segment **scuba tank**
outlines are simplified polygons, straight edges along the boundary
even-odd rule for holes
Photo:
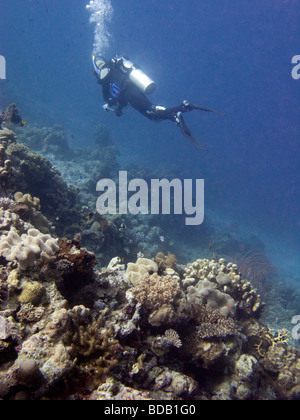
[[[137,66],[128,59],[123,57],[122,58],[117,60],[121,63],[120,68],[128,77],[130,81],[136,85],[144,94],[148,95],[152,93],[153,93],[156,88],[156,83],[152,80]]]

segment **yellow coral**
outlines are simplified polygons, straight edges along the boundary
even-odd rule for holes
[[[291,336],[290,332],[286,329],[281,329],[276,333],[274,334],[273,341],[273,346],[280,343],[287,344],[291,338]]]
[[[27,282],[23,287],[22,292],[18,299],[20,303],[25,304],[30,303],[36,306],[38,306],[41,302],[41,301],[45,294],[45,290],[44,286],[39,283],[35,283]]]

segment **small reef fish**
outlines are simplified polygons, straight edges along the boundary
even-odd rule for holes
[[[161,242],[165,242],[165,237],[163,236],[159,236],[159,238]]]
[[[94,214],[95,213],[90,212],[92,213],[89,213],[87,217],[87,221],[89,221],[93,218]]]
[[[210,250],[212,247],[212,243],[210,241],[208,247]]]
[[[125,224],[126,223],[121,223],[119,230],[119,231],[123,231],[127,228]]]

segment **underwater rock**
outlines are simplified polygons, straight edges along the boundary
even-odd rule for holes
[[[30,387],[37,387],[41,384],[43,380],[43,376],[41,372],[37,363],[33,360],[27,359],[29,360],[24,360],[21,364],[16,373],[16,376],[19,383]]]
[[[22,126],[26,123],[24,122],[23,122],[16,105],[15,103],[9,105],[4,115],[3,120],[4,124],[12,125],[11,124],[15,125],[19,124],[18,125]]]
[[[278,394],[287,399],[298,400],[300,397],[300,390],[299,386],[300,382],[300,354],[297,350],[282,344],[271,346],[271,347],[262,361],[262,365],[266,371],[270,373],[270,377],[272,385]]]
[[[78,239],[68,240],[59,239],[58,242],[59,251],[55,262],[53,268],[55,280],[59,291],[74,305],[84,304],[87,306],[92,306],[99,297],[90,288],[96,278],[94,268],[97,264],[95,254],[92,253],[81,247]]]
[[[159,395],[154,393],[152,399],[151,396],[152,393],[148,391],[138,390],[126,386],[112,378],[108,378],[106,382],[99,386],[97,390],[93,392],[89,398],[89,400],[114,400],[118,401],[127,400],[153,400]],[[163,399],[169,399],[167,398],[160,398]],[[163,394],[161,392],[161,397]]]
[[[182,374],[178,372],[169,370],[166,370],[156,377],[155,381],[154,390],[161,390],[172,395],[172,398],[176,398],[190,399],[196,394],[199,389],[199,384],[193,379],[189,376]]]
[[[242,400],[248,400],[255,397],[257,390],[259,382],[259,373],[260,369],[258,361],[252,356],[243,353],[235,365],[235,373],[237,379],[233,378],[232,383],[234,387],[236,383],[236,388],[235,395],[237,399]]]

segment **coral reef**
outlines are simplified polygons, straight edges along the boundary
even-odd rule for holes
[[[22,119],[17,108],[16,104],[10,104],[5,112],[3,110],[0,114],[0,130],[3,124],[3,126],[19,125],[24,127],[25,123]]]
[[[66,133],[63,127],[59,125],[55,125],[52,127],[38,127],[30,125],[22,128],[14,127],[14,131],[15,130],[18,137],[18,141],[24,145],[32,150],[41,152],[48,157],[54,158],[54,160],[59,159],[64,160],[71,159],[75,156],[75,152],[70,148],[70,137]]]
[[[139,400],[199,400],[300,399],[300,353],[290,346],[290,332],[282,328],[272,330],[261,321],[264,307],[260,294],[251,282],[255,273],[224,258],[216,258],[209,247],[206,255],[210,256],[185,265],[180,264],[181,258],[172,254],[172,240],[165,236],[156,219],[149,216],[147,223],[141,218],[98,216],[88,203],[96,201],[91,192],[97,182],[87,175],[89,162],[85,161],[86,168],[81,168],[83,160],[77,157],[83,193],[69,186],[46,158],[31,151],[20,143],[13,132],[7,128],[0,131],[0,396],[4,400],[34,399]],[[96,135],[97,149],[88,155],[92,163],[92,177],[106,173],[112,175],[114,170],[108,163],[114,161],[116,153],[105,127],[99,127]],[[52,145],[44,152],[58,159],[57,142],[63,142],[64,134],[58,127],[48,131],[31,130],[32,138],[28,144],[38,144],[44,149],[42,133]],[[238,246],[231,235],[222,235],[214,241],[216,249],[226,248],[236,254]],[[67,162],[61,161],[57,165],[70,172]],[[31,133],[28,129],[23,131],[23,141]],[[104,161],[97,166],[98,156]],[[265,270],[267,262],[261,261]],[[97,265],[100,256],[102,265]],[[207,230],[203,242],[207,241]],[[184,243],[181,252],[185,253]]]
[[[22,191],[26,198],[28,193],[33,197],[39,197],[40,201],[40,205],[43,213],[56,228],[58,233],[63,236],[68,234],[67,230],[71,228],[75,221],[81,220],[82,216],[82,207],[76,190],[67,186],[65,182],[57,171],[53,169],[50,162],[46,158],[35,153],[27,149],[24,145],[17,143],[15,134],[6,129],[0,131],[0,165],[3,169],[0,176],[0,195],[10,197],[19,191]],[[28,207],[34,207],[28,201],[22,202],[17,200],[18,204],[24,204]],[[75,228],[70,235],[77,233]],[[25,206],[20,211],[26,211]],[[69,207],[65,205],[68,203]]]
[[[273,333],[257,320],[257,314],[246,312],[241,315],[236,311],[222,312],[224,302],[215,296],[218,309],[211,309],[209,302],[190,299],[186,280],[192,265],[183,268],[178,265],[174,268],[166,267],[164,272],[159,274],[158,266],[153,260],[141,258],[125,267],[120,258],[114,258],[106,268],[95,272],[95,255],[81,248],[78,239],[53,241],[56,246],[51,258],[42,259],[43,245],[51,239],[40,233],[39,251],[34,255],[39,267],[32,263],[23,267],[16,254],[13,262],[1,263],[0,338],[0,394],[1,398],[26,399],[48,398],[121,399],[133,398],[150,399],[259,399],[272,398],[297,399],[299,375],[297,368],[300,358],[296,350],[288,347],[286,331]],[[214,292],[229,284],[228,279],[221,276],[215,261],[209,261],[205,267],[212,263],[216,270],[215,281],[209,276]],[[231,299],[239,295],[233,287],[226,291]],[[19,218],[17,214],[7,231],[12,233]],[[29,228],[23,239],[16,233],[15,239],[27,241],[31,233]],[[6,207],[14,206],[14,202],[6,201]],[[279,353],[282,363],[277,363]],[[20,223],[24,230],[28,225]],[[188,373],[193,370],[193,377]]]

